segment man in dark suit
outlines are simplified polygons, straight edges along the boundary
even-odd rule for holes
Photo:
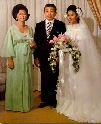
[[[57,36],[62,33],[62,34],[65,33],[66,29],[65,24],[61,21],[55,19],[54,17],[55,17],[57,13],[56,10],[56,6],[53,4],[46,4],[44,8],[45,20],[38,23],[36,25],[34,37],[35,43],[36,41],[37,46],[36,50],[34,54],[34,61],[36,66],[39,67],[40,67],[41,73],[41,104],[37,107],[42,108],[49,105],[52,107],[56,107],[57,102],[56,101],[56,87],[58,75],[58,68],[56,73],[53,73],[49,64],[48,60],[52,45],[48,42],[53,39],[53,35]]]

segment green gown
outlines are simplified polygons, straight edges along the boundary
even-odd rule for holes
[[[33,50],[29,47],[29,43],[28,43],[33,36],[33,31],[31,27],[28,27],[28,33],[25,34],[20,32],[16,25],[14,25],[9,28],[9,29],[6,36],[4,45],[2,55],[2,57],[10,57],[10,55],[13,59],[14,65],[14,69],[7,68],[7,79],[6,86],[5,103],[5,108],[6,110],[21,111],[27,112],[28,111],[33,107],[33,82],[32,78],[33,78],[32,56],[32,52]]]

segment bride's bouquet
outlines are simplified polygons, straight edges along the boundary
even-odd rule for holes
[[[61,50],[64,52],[68,52],[70,55],[71,53],[71,55],[73,62],[72,66],[74,67],[74,72],[78,72],[80,67],[80,59],[81,53],[78,48],[75,44],[74,45],[72,41],[67,35],[63,34],[64,35],[60,34],[59,35],[57,38],[54,34],[53,40],[49,40],[51,41],[49,43],[53,44],[53,48],[51,48],[50,56],[49,56],[48,60],[52,70],[53,70],[53,73],[57,72],[56,71],[56,63],[58,62],[56,62],[58,51]]]

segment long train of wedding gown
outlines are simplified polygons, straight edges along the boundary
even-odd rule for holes
[[[65,34],[69,36],[74,44],[78,45],[79,49],[81,52],[80,68],[79,72],[75,73],[74,74],[72,63],[72,59],[70,54],[66,53],[64,53],[61,49],[59,52],[60,57],[59,70],[59,82],[57,86],[57,105],[56,110],[61,114],[63,114],[69,117],[69,118],[78,122],[89,122],[89,123],[93,122],[93,123],[97,122],[101,122],[101,64],[100,55],[97,50],[96,46],[89,32],[85,23],[79,23],[81,24],[69,25],[67,26],[67,30]]]

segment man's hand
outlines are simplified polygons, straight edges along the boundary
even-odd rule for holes
[[[37,57],[34,61],[36,67],[40,67],[40,63],[38,58]]]
[[[8,67],[11,69],[15,68],[14,67],[14,63],[12,58],[10,57],[8,57]]]

